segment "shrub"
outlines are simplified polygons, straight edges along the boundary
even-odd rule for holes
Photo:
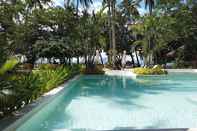
[[[38,74],[42,84],[42,91],[43,93],[48,91],[54,88],[65,81],[66,80],[73,76],[74,75],[78,73],[79,73],[79,66],[65,67],[67,66],[59,66],[58,68],[57,66],[55,70],[51,69],[45,70],[40,70],[36,72],[34,72]]]
[[[158,66],[154,68],[137,68],[133,69],[133,72],[139,75],[158,75],[167,74],[167,72],[160,66]]]
[[[84,66],[81,67],[80,72],[83,74],[104,74],[105,72],[103,70],[103,66],[101,65],[97,65],[93,68],[87,68]]]
[[[31,73],[27,75],[22,75],[15,79],[15,85],[14,83],[15,89],[19,94],[20,94],[21,98],[25,99],[25,101],[27,100],[31,100],[35,99],[39,96],[41,95],[40,89],[41,85],[42,84],[38,75],[33,73]]]
[[[48,91],[53,88],[62,83],[68,75],[69,71],[69,68],[63,67],[60,67],[56,68],[56,70],[48,69],[50,70],[40,70],[38,73],[39,76],[42,83],[42,92],[44,92]]]
[[[40,64],[38,68],[41,70],[45,70],[52,69],[52,70],[57,68],[59,66],[56,64]]]
[[[63,82],[77,73],[79,73],[79,66],[74,65],[76,66],[68,67],[63,66],[57,67],[54,71],[53,69],[35,70],[34,71],[27,74],[19,74],[21,75],[15,74],[13,75],[7,79],[2,81],[0,78],[0,118],[2,113],[4,115],[10,113],[20,108],[24,103],[26,104],[42,95],[44,93],[56,87]],[[9,91],[8,95],[4,93],[5,89],[7,92]]]

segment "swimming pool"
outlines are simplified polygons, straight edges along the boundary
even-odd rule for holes
[[[197,74],[183,74],[179,73],[177,74],[173,73],[166,76],[145,77],[141,77],[134,79],[127,77],[123,77],[100,75],[85,75],[74,81],[69,84],[72,88],[68,93],[62,92],[52,101],[41,109],[30,118],[18,127],[17,131],[60,131],[68,129],[76,130],[91,129],[95,129],[100,130],[104,129],[108,130],[113,129],[128,129],[160,128],[180,128],[197,127]]]

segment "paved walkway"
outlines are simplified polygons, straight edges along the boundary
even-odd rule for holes
[[[123,76],[134,77],[138,76],[136,74],[132,72],[132,69],[118,70],[114,70],[104,69],[106,75],[119,76]]]
[[[106,75],[119,76],[123,76],[134,77],[134,78],[138,75],[134,73],[133,74],[132,69],[117,70],[113,70],[107,69],[105,68],[104,70]],[[197,73],[197,69],[164,69],[169,73]]]
[[[197,69],[165,69],[170,73],[197,73]]]

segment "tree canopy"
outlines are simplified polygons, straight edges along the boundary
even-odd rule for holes
[[[6,61],[7,57],[17,54],[21,54],[27,56],[27,62],[34,64],[37,58],[44,57],[49,59],[54,58],[58,58],[63,63],[67,62],[67,59],[80,56],[87,57],[93,55],[96,49],[102,48],[110,54],[112,47],[112,42],[115,41],[115,50],[118,52],[125,50],[132,53],[132,47],[138,45],[142,47],[145,56],[152,52],[153,54],[155,63],[161,63],[168,60],[165,55],[172,50],[176,50],[183,45],[185,48],[178,52],[180,57],[177,57],[177,61],[185,61],[196,60],[197,46],[196,47],[197,21],[197,6],[195,0],[190,0],[183,2],[180,0],[169,0],[165,1],[159,0],[144,0],[145,4],[149,11],[146,15],[140,16],[138,9],[142,0],[125,0],[118,4],[116,2],[112,13],[105,12],[106,6],[104,5],[101,11],[89,13],[87,8],[80,12],[78,12],[78,7],[74,6],[71,1],[66,1],[65,7],[52,6],[51,1],[49,0],[37,0],[33,1],[29,0],[18,0],[16,1],[1,1],[0,6],[0,65]],[[92,1],[77,1],[78,5],[80,3],[85,6],[91,6]],[[108,10],[113,9],[110,5]],[[109,4],[110,1],[103,1]],[[113,31],[112,30],[112,25],[114,26]]]

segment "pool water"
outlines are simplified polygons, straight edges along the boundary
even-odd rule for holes
[[[80,78],[70,84],[69,88],[73,88],[67,93],[62,93],[47,105],[43,107],[40,111],[36,113],[18,128],[17,131],[52,131],[75,130],[94,129],[98,130],[123,129],[133,129],[156,128],[182,128],[197,127],[197,74],[179,74],[171,74],[164,76],[146,77],[142,77],[134,79],[127,77],[123,77],[99,75],[88,75],[80,76]]]

